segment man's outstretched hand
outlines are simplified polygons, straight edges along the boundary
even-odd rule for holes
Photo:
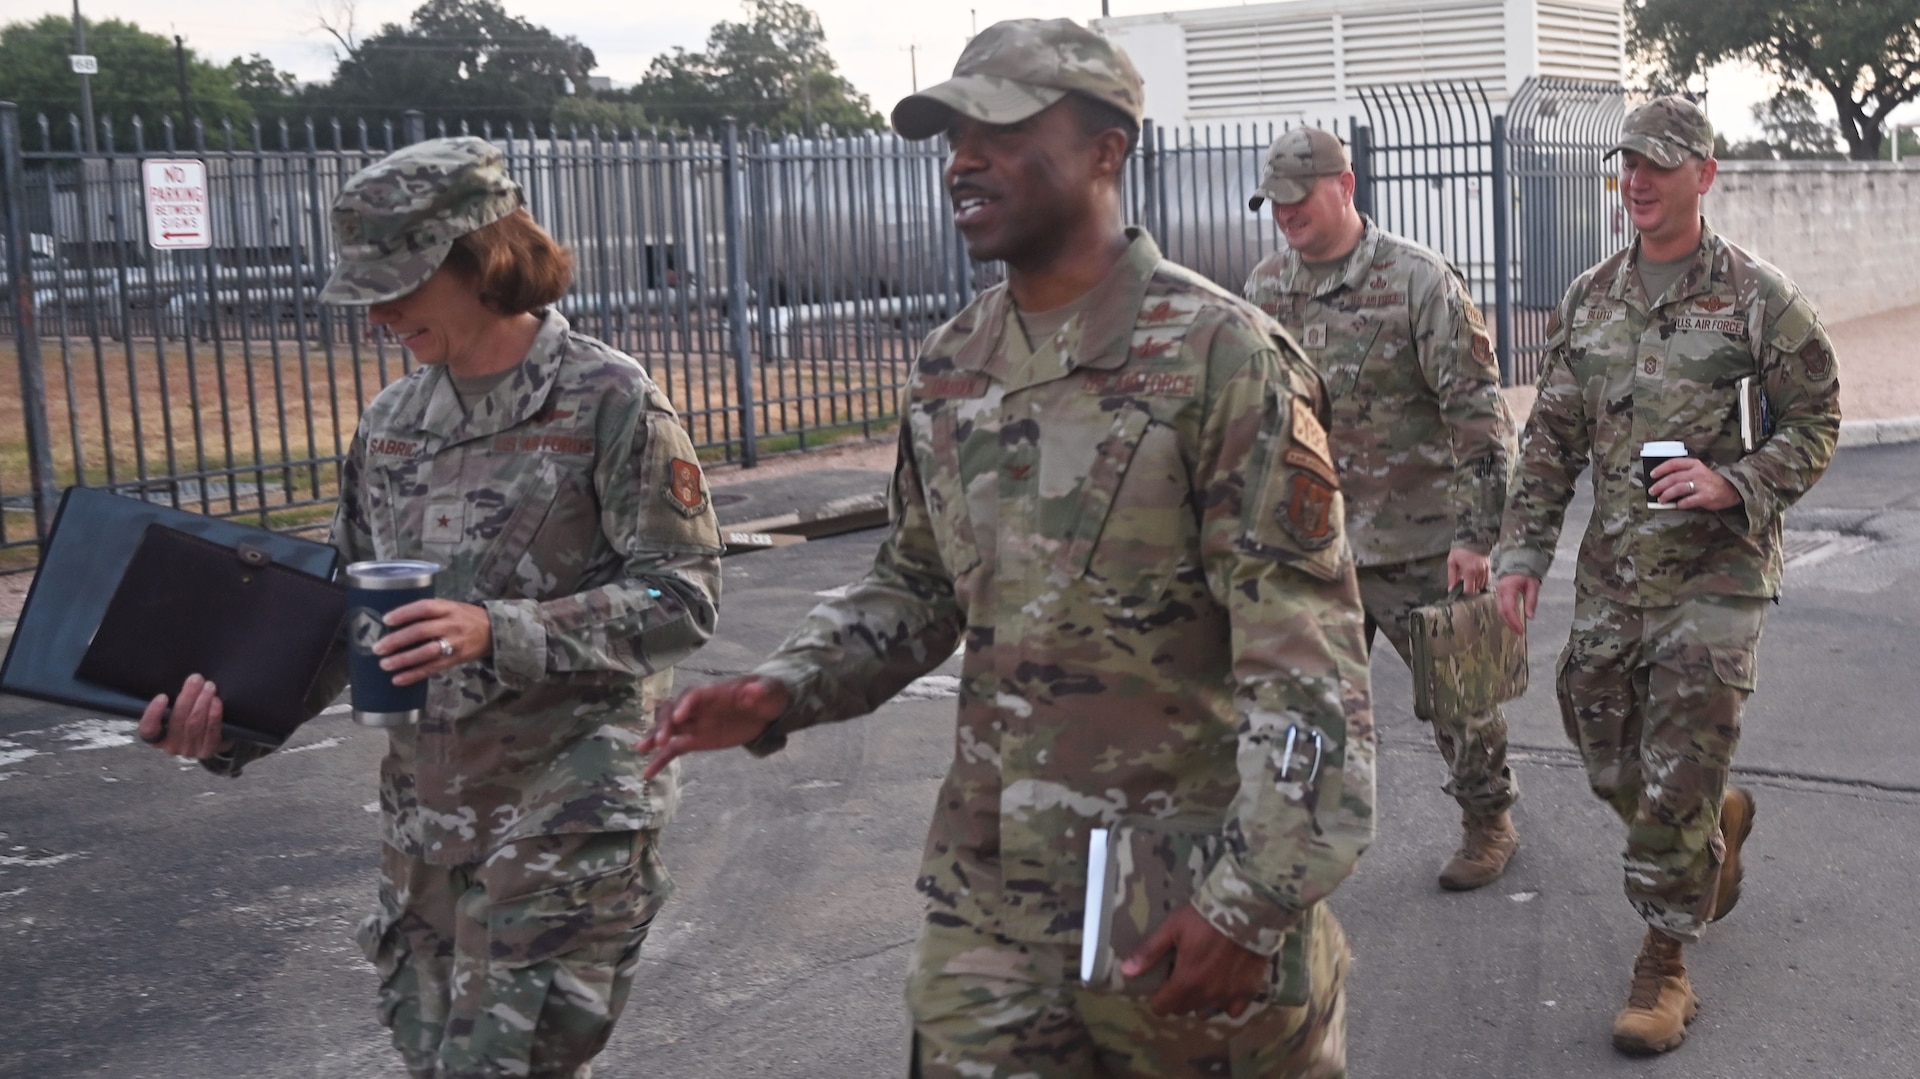
[[[745,676],[686,690],[658,710],[654,730],[639,743],[640,752],[652,754],[644,777],[651,779],[676,758],[688,752],[714,750],[741,746],[758,738],[789,706],[789,693],[783,683],[767,677]]]

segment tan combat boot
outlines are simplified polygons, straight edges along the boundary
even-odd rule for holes
[[[1614,1019],[1613,1042],[1616,1048],[1629,1054],[1650,1054],[1669,1051],[1685,1041],[1687,1024],[1695,1018],[1699,1007],[1682,960],[1682,943],[1650,927],[1636,962],[1628,1002]]]
[[[1740,787],[1729,786],[1724,796],[1721,811],[1721,830],[1725,847],[1725,856],[1719,874],[1710,921],[1718,921],[1729,913],[1741,898],[1743,871],[1741,849],[1753,826],[1755,804],[1750,792]]]
[[[1492,816],[1481,816],[1464,812],[1462,817],[1463,835],[1461,847],[1443,868],[1439,876],[1439,885],[1448,890],[1459,891],[1477,889],[1500,877],[1518,847],[1518,835],[1506,810]]]

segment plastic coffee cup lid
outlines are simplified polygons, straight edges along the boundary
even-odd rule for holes
[[[1642,456],[1672,457],[1681,456],[1686,456],[1688,452],[1685,443],[1680,441],[1652,441],[1644,443],[1641,452]]]

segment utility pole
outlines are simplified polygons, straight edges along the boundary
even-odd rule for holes
[[[175,34],[177,78],[181,112],[181,121],[183,130],[190,126],[192,119],[191,99],[189,90],[187,62],[185,55],[183,37]]]
[[[85,133],[84,146],[89,154],[97,152],[97,144],[90,85],[92,70],[97,69],[97,63],[91,55],[87,53],[83,18],[81,14],[79,0],[73,0],[73,24],[75,55],[69,60],[79,77],[83,127]]]

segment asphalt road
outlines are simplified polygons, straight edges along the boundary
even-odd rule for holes
[[[1355,945],[1350,1042],[1354,1076],[1478,1079],[1672,1074],[1690,1079],[1920,1075],[1920,935],[1914,898],[1920,861],[1920,745],[1912,723],[1920,672],[1910,653],[1920,580],[1920,446],[1847,450],[1790,522],[1808,561],[1789,570],[1787,596],[1770,621],[1737,769],[1759,795],[1743,906],[1688,955],[1704,1008],[1687,1045],[1665,1059],[1620,1058],[1607,1042],[1642,928],[1620,892],[1620,828],[1588,791],[1551,701],[1551,669],[1571,615],[1570,565],[1561,559],[1534,632],[1533,691],[1509,709],[1520,779],[1522,850],[1506,878],[1478,894],[1443,894],[1432,880],[1456,833],[1437,755],[1412,715],[1406,669],[1388,652],[1375,661],[1376,705],[1382,732],[1380,838],[1333,902]],[[130,724],[12,698],[0,699],[0,1077],[403,1077],[372,1014],[373,975],[350,939],[374,892],[374,772],[385,737],[331,714],[306,725],[284,754],[229,782],[135,744]],[[920,907],[910,885],[951,736],[951,701],[937,679],[866,720],[806,733],[766,762],[733,752],[694,760],[665,852],[680,884],[643,956],[639,986],[598,1072],[602,1077],[878,1079],[901,1074],[905,1025],[899,994]],[[878,537],[870,532],[729,559],[721,636],[682,671],[689,681],[749,668],[822,592],[859,574]],[[809,482],[837,496],[879,478],[843,473],[739,485],[732,520],[806,497]]]

